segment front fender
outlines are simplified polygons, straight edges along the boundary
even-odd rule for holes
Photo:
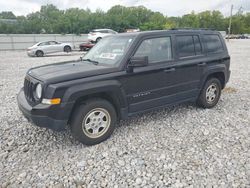
[[[117,100],[118,99],[120,107],[125,107],[127,106],[127,102],[125,92],[122,88],[120,82],[116,80],[105,80],[107,81],[102,81],[86,83],[72,86],[73,87],[70,87],[66,90],[62,99],[63,102],[71,103],[76,101],[76,100],[80,98],[88,95],[102,93],[102,92],[109,93],[116,97]]]

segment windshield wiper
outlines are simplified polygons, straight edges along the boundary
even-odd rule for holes
[[[81,58],[82,61],[87,61],[93,63],[94,65],[98,65],[99,63],[100,62],[89,59],[85,59]]]

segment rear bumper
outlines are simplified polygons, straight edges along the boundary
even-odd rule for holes
[[[61,120],[55,119],[46,115],[50,110],[51,105],[44,105],[40,104],[34,107],[30,106],[25,97],[23,89],[22,88],[17,97],[18,105],[20,110],[27,119],[34,124],[40,127],[43,127],[59,131],[62,130],[64,130],[66,126],[68,121],[66,120]]]

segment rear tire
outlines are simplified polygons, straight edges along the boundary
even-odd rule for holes
[[[110,137],[110,136],[113,132],[117,121],[117,117],[115,109],[112,104],[105,100],[97,98],[93,99],[91,99],[84,102],[84,104],[78,107],[73,114],[71,124],[71,130],[73,135],[77,140],[86,145],[94,145],[104,141]]]
[[[205,108],[213,108],[218,102],[220,98],[222,86],[221,87],[221,82],[216,78],[211,78],[207,80],[202,90],[201,91],[200,95],[197,101],[197,103],[200,107]]]
[[[39,57],[43,57],[44,56],[44,52],[40,50],[36,51],[36,56]]]
[[[67,53],[71,52],[71,50],[72,50],[70,46],[65,46],[64,48],[64,52],[68,52]]]

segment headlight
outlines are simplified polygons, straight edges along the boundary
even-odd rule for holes
[[[38,83],[35,90],[35,94],[37,99],[41,99],[42,95],[42,86],[39,82],[39,85]]]

